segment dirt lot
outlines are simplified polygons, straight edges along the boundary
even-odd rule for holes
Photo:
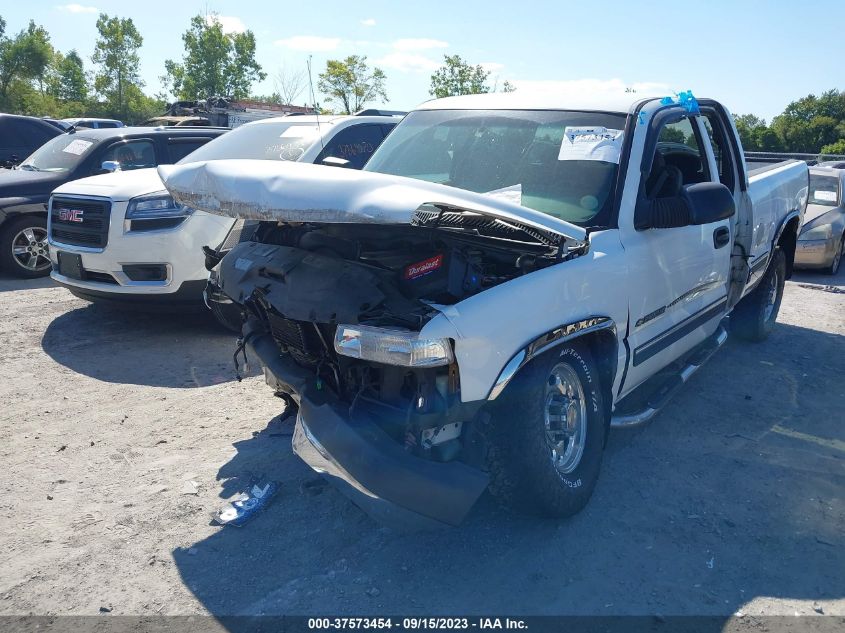
[[[462,527],[433,533],[405,534],[380,527],[333,489],[305,485],[315,477],[290,451],[290,427],[277,423],[280,404],[257,376],[234,382],[231,364],[233,341],[204,316],[145,316],[92,307],[49,283],[0,279],[0,445],[4,467],[0,548],[7,560],[0,570],[0,614],[97,614],[103,606],[113,614],[440,614],[444,613],[651,614],[845,614],[845,271],[835,279],[803,275],[788,284],[777,332],[761,346],[730,342],[646,429],[612,433],[601,479],[588,509],[570,521],[552,522],[505,515],[485,496]],[[254,475],[264,475],[282,486],[273,504],[244,528],[210,526],[210,514]]]

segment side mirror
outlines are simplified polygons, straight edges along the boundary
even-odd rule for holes
[[[720,183],[706,182],[683,186],[678,196],[659,198],[642,198],[637,201],[634,217],[634,228],[639,231],[655,228],[674,228],[692,225],[701,225],[716,222],[733,216],[736,210],[734,197],[730,190]]]
[[[732,193],[726,186],[720,183],[705,182],[690,185],[683,187],[681,196],[685,198],[690,209],[690,224],[697,225],[710,224],[733,216],[736,210],[735,201]]]
[[[342,158],[331,156],[326,156],[321,162],[322,164],[327,166],[342,167],[350,167],[350,161]]]
[[[116,161],[103,161],[101,165],[101,169],[105,172],[111,173],[116,171],[120,171],[121,167],[120,162]]]

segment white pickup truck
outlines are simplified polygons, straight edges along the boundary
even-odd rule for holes
[[[293,450],[373,513],[387,519],[457,524],[487,487],[509,507],[543,515],[568,516],[585,506],[597,481],[609,428],[643,424],[727,338],[726,325],[739,336],[760,341],[772,330],[792,264],[808,187],[807,165],[791,161],[748,173],[730,112],[718,102],[684,93],[674,98],[631,99],[633,94],[563,100],[519,93],[437,99],[408,114],[360,173],[308,165],[231,161],[159,167],[167,189],[181,203],[213,213],[263,221],[218,264],[217,284],[241,308],[244,326],[237,354],[260,359],[267,381],[297,414]]]

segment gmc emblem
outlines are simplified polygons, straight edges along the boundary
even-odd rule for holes
[[[73,209],[60,209],[59,216],[60,221],[72,222],[83,222],[83,210]]]

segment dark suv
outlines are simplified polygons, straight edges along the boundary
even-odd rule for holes
[[[116,170],[127,170],[153,167],[176,162],[210,140],[226,132],[226,128],[173,128],[165,129],[124,127],[113,129],[77,129],[55,137],[45,143],[12,170],[0,170],[0,267],[19,277],[32,278],[49,274],[51,267],[47,247],[47,203],[51,192],[57,187],[72,180]]]
[[[62,133],[62,129],[58,126],[34,117],[5,114],[0,113],[0,168],[11,168],[49,140]]]

